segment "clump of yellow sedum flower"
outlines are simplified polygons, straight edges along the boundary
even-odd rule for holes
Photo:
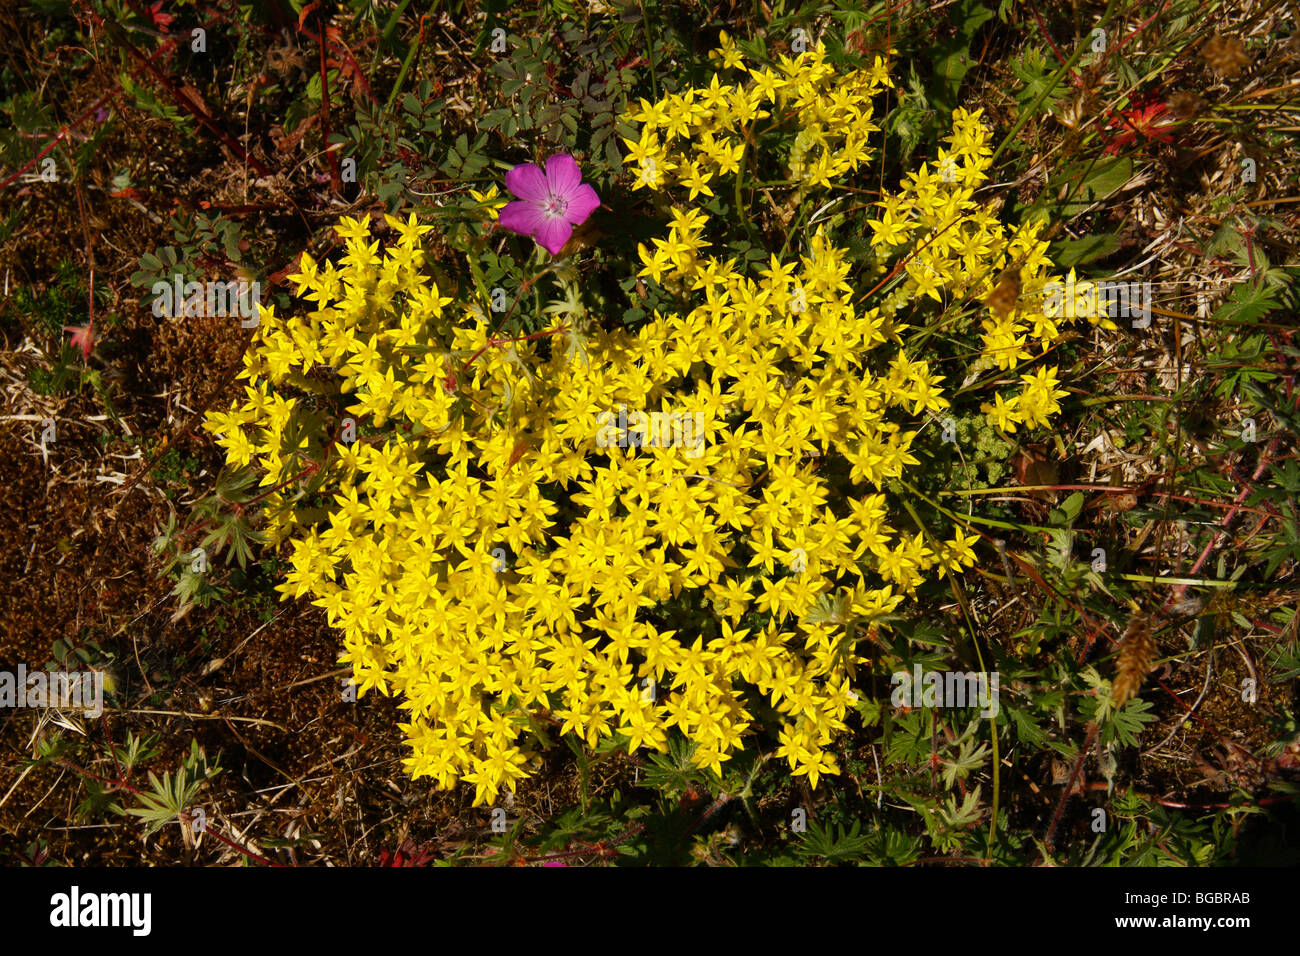
[[[292,280],[313,311],[283,318],[267,307],[244,370],[246,400],[208,419],[231,464],[262,471],[272,541],[292,543],[284,596],[310,596],[339,630],[359,689],[401,696],[412,776],[474,784],[476,804],[489,803],[536,767],[535,747],[551,732],[574,733],[593,746],[617,733],[629,749],[663,750],[674,730],[692,742],[694,764],[717,772],[755,730],[755,706],[764,699],[780,718],[778,755],[812,784],[840,770],[829,748],[855,701],[856,645],[872,621],[895,610],[924,580],[974,565],[973,537],[958,532],[942,541],[895,528],[882,486],[912,466],[916,419],[948,408],[940,374],[901,347],[905,300],[988,290],[970,279],[995,259],[1024,255],[1025,287],[1041,284],[1047,262],[1032,229],[1012,237],[970,198],[989,162],[988,136],[976,115],[960,111],[938,175],[927,166],[882,203],[872,242],[891,251],[933,237],[907,265],[903,288],[874,308],[854,304],[849,262],[820,225],[797,256],[772,255],[751,274],[709,253],[709,215],[691,204],[746,162],[747,129],[776,109],[796,120],[789,178],[810,195],[868,160],[873,96],[890,83],[884,64],[838,77],[817,50],[750,73],[748,83],[712,83],[639,108],[640,140],[629,143],[638,186],[665,194],[672,206],[668,235],[641,249],[644,277],[675,284],[690,310],[654,317],[637,330],[588,333],[563,325],[540,335],[498,339],[484,305],[444,296],[427,273],[421,235],[433,227],[388,217],[397,239],[381,252],[365,221],[345,219],[337,230],[347,249],[337,265],[303,258]],[[701,445],[604,446],[601,424],[620,408],[702,416]],[[1016,313],[1013,321],[986,322],[984,359],[1005,370],[1028,358],[1027,328],[1044,350],[1060,333],[1046,317]],[[1057,409],[1055,368],[1024,377],[1025,390],[994,413],[1005,429],[1042,422]],[[372,431],[354,441],[306,396],[332,391],[351,397],[346,414]],[[669,604],[713,620],[700,634],[674,628]],[[743,59],[724,36],[723,70],[743,70]],[[310,508],[314,491],[327,495],[326,508]]]

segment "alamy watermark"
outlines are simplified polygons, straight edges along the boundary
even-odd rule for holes
[[[0,671],[0,708],[34,707],[83,711],[87,717],[96,718],[103,712],[103,689],[104,673],[100,671],[57,671],[35,670],[28,672],[24,664],[19,664],[16,672]]]
[[[1153,286],[1152,282],[1078,281],[1068,279],[1064,282],[1049,282],[1042,289],[1044,314],[1052,317],[1077,318],[1099,317],[1132,319],[1132,328],[1147,329],[1151,323],[1151,307],[1153,303]]]
[[[193,317],[240,316],[242,328],[256,328],[260,323],[260,282],[243,280],[195,282],[184,283],[182,275],[176,274],[172,283],[162,280],[155,282],[151,290],[154,295],[152,310],[154,316],[170,318]]]
[[[704,452],[705,413],[701,411],[691,412],[646,412],[635,410],[629,413],[627,406],[619,405],[617,415],[612,410],[602,411],[598,417],[597,445],[602,448],[615,447],[684,447],[688,458],[699,458]]]
[[[149,936],[151,929],[151,892],[98,893],[81,891],[79,885],[71,885],[69,892],[53,894],[50,899],[51,910],[49,918],[50,925],[57,928],[102,927],[117,927],[130,928],[135,937]]]
[[[891,685],[895,685],[890,699],[893,707],[979,707],[984,718],[996,717],[999,712],[999,673],[942,671],[923,673],[919,664],[914,666],[912,672],[903,671],[895,672],[891,678]]]

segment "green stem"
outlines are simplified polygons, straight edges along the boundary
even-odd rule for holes
[[[1049,81],[1028,110],[1023,111],[1020,116],[990,159],[990,168],[998,158],[1010,144],[1032,116],[1036,115],[1043,102],[1050,96],[1066,73],[1072,70],[1090,46],[1090,40],[1086,37],[1078,46],[1069,60],[1053,73]],[[1099,22],[1104,23],[1110,20],[1116,0],[1110,0]]]
[[[396,99],[402,88],[405,77],[420,47],[418,38],[411,46],[404,59],[385,106],[385,114],[391,113]]]
[[[658,98],[656,74],[657,70],[655,58],[653,36],[650,27],[649,20],[646,10],[644,0],[639,0],[639,4],[646,36],[646,50],[651,72],[650,75],[652,94],[657,102]]]
[[[911,493],[954,521],[967,525],[972,523],[981,524],[1006,530],[1052,533],[1061,529],[1006,522],[995,519],[964,515],[949,510],[931,498],[925,495],[903,479],[898,478],[899,483]]]

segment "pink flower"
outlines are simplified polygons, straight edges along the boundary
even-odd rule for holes
[[[501,209],[498,221],[503,227],[518,234],[531,236],[552,255],[558,255],[572,234],[574,225],[581,225],[601,203],[592,186],[581,182],[582,175],[577,163],[569,154],[556,154],[547,160],[545,173],[534,164],[523,164],[515,167],[506,174],[506,186],[518,199]]]
[[[82,326],[64,326],[63,331],[72,333],[71,340],[72,347],[79,348],[83,355],[83,361],[88,360],[94,347],[95,334],[94,334],[93,319],[89,324]]]

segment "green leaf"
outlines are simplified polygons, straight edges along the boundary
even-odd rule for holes
[[[1131,180],[1133,171],[1132,159],[1126,157],[1083,163],[1076,163],[1068,166],[1057,176],[1052,177],[1050,190],[1046,191],[1052,197],[1042,201],[1049,210],[1055,205],[1055,214],[1069,218],[1081,214],[1093,203],[1107,198],[1122,188]]]
[[[1140,698],[1133,698],[1127,702],[1122,710],[1114,713],[1111,720],[1106,724],[1101,735],[1103,744],[1115,741],[1126,747],[1133,747],[1137,745],[1139,737],[1147,725],[1156,721],[1157,715],[1146,713],[1152,709],[1152,704]]]
[[[1069,268],[1085,264],[1104,257],[1115,251],[1120,245],[1118,236],[1112,233],[1101,233],[1077,239],[1057,241],[1050,246],[1049,257],[1060,268]]]
[[[1271,290],[1262,283],[1257,284],[1249,281],[1241,283],[1234,287],[1228,301],[1222,304],[1212,317],[1216,320],[1224,321],[1247,322],[1253,321],[1281,307],[1281,303],[1271,297]]]
[[[814,822],[810,824],[795,852],[800,857],[806,859],[812,858],[823,860],[828,863],[839,863],[851,861],[862,856],[868,845],[868,839],[860,835],[861,827],[861,820],[854,820],[847,831],[842,824],[824,827]]]
[[[929,101],[943,111],[950,112],[957,104],[957,94],[966,74],[975,64],[975,59],[970,53],[971,41],[981,25],[993,17],[994,13],[977,0],[960,0],[955,16],[957,31],[955,37],[928,49],[925,57],[932,66],[927,92]]]
[[[1132,160],[1126,157],[1122,157],[1109,162],[1097,163],[1082,181],[1081,193],[1088,198],[1098,200],[1109,198],[1131,180],[1133,171]]]
[[[1036,47],[1027,51],[1020,60],[1010,62],[1011,70],[1024,85],[1016,94],[1017,100],[1024,109],[1035,103],[1051,83],[1051,76],[1054,72],[1044,52]],[[1048,95],[1043,101],[1042,108],[1049,113],[1054,111],[1061,97],[1059,93]],[[1057,90],[1061,88],[1058,83]]]
[[[1059,508],[1053,509],[1049,517],[1049,522],[1054,525],[1067,527],[1073,524],[1081,510],[1084,502],[1084,495],[1080,492],[1073,492]]]

